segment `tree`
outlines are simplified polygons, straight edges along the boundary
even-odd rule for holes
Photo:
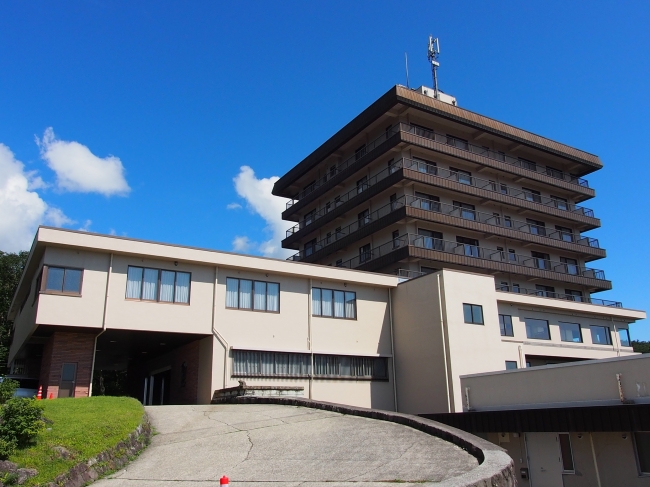
[[[28,257],[28,252],[24,251],[17,253],[7,253],[0,251],[0,374],[5,374],[7,370],[7,362],[13,323],[8,320],[9,308],[19,282]]]
[[[631,344],[632,344],[634,351],[640,353],[650,353],[650,341],[644,341],[632,340]]]

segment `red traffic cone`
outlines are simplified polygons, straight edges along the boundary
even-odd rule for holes
[[[36,400],[41,400],[42,398],[42,385],[40,385],[36,396]]]
[[[53,399],[53,393],[50,393],[48,399]]]
[[[223,476],[220,480],[220,486],[223,487],[229,487],[229,480],[227,476]]]

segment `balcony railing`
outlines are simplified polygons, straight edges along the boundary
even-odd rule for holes
[[[612,307],[622,308],[622,303],[620,302],[600,299],[589,297],[579,296],[548,291],[540,290],[527,289],[516,286],[496,286],[497,291],[514,293],[519,294],[533,295],[541,297],[570,301],[587,303],[596,305]]]
[[[549,271],[570,275],[601,280],[605,280],[605,271],[580,266],[573,264],[506,252],[503,250],[486,248],[473,245],[413,234],[405,234],[373,249],[361,253],[353,258],[341,263],[340,267],[354,268],[404,247],[409,246],[435,251],[485,260],[495,261],[513,265]]]
[[[546,197],[517,188],[476,177],[457,171],[438,167],[420,160],[403,158],[392,163],[390,167],[381,171],[376,175],[349,191],[336,197],[331,204],[311,214],[305,219],[287,230],[286,235],[287,237],[308,226],[354,197],[369,189],[401,168],[409,169],[433,176],[438,177],[499,194],[508,195],[522,200],[534,202],[549,207],[589,217],[594,218],[593,210],[560,200]]]
[[[298,201],[317,189],[366,154],[397,133],[402,132],[411,134],[431,140],[500,162],[505,163],[571,183],[582,187],[589,188],[588,181],[568,173],[527,160],[511,156],[502,152],[492,150],[472,144],[465,140],[432,131],[419,126],[401,122],[391,127],[367,144],[363,148],[340,163],[331,167],[326,174],[309,185],[287,202],[286,206],[287,210]]]
[[[397,275],[397,277],[402,279],[407,280],[422,276],[426,274],[425,272],[415,271],[400,268],[395,271],[395,275]]]
[[[486,213],[423,198],[406,195],[400,197],[366,216],[334,231],[304,250],[298,252],[287,259],[299,261],[326,247],[358,230],[362,227],[403,207],[408,206],[429,212],[458,217],[463,219],[510,229],[531,235],[537,235],[565,242],[575,243],[595,248],[600,248],[597,238],[583,237],[558,230],[552,230],[545,227],[515,220],[507,219],[498,214]],[[290,228],[286,235],[290,235]]]

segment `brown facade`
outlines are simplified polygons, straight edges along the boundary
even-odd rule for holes
[[[70,395],[65,397],[85,397],[89,396],[91,380],[95,335],[90,333],[61,332],[57,331],[52,334],[44,348],[39,382],[43,389],[43,398],[60,398],[60,389],[62,382],[66,377],[62,377],[62,372],[65,364],[69,366],[74,365],[75,370],[74,383]],[[69,381],[64,380],[64,384]]]

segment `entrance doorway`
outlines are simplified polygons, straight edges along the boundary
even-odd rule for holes
[[[165,370],[156,372],[145,378],[144,384],[143,405],[160,405],[169,404],[171,377],[171,371],[169,367]]]
[[[75,396],[75,387],[76,381],[77,363],[64,363],[62,366],[61,376],[60,378],[58,394],[58,398],[66,398]]]
[[[533,487],[563,487],[563,483],[562,474],[563,470],[559,444],[558,434],[554,433],[525,433],[526,444],[530,473],[530,482]]]

